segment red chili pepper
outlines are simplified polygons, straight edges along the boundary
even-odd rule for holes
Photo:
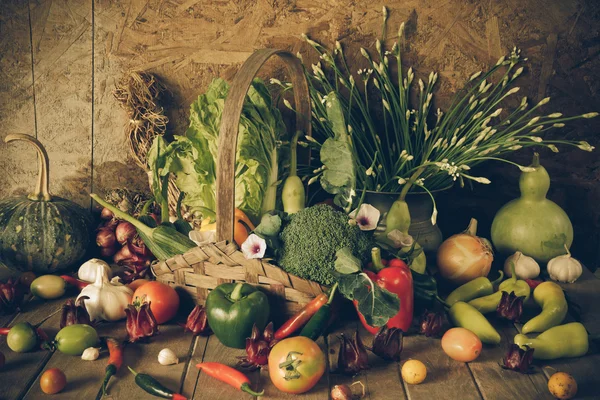
[[[254,392],[250,387],[250,381],[248,377],[241,372],[233,368],[223,364],[214,362],[204,362],[196,365],[196,367],[204,372],[209,376],[228,384],[254,396],[261,396],[264,394],[264,390],[260,392]]]
[[[395,316],[389,319],[386,325],[389,328],[396,328],[401,329],[404,333],[408,331],[412,323],[414,303],[412,275],[410,269],[404,261],[397,259],[392,259],[387,264],[388,266],[380,270],[376,273],[368,270],[364,272],[376,283],[381,287],[397,295],[400,300],[400,310]],[[380,328],[368,325],[363,315],[358,310],[358,302],[354,301],[355,306],[362,324],[367,330],[373,334],[377,334]],[[386,265],[385,260],[376,260],[377,254],[373,254],[373,265],[381,264]]]
[[[81,290],[90,284],[89,282],[86,282],[67,275],[61,275],[60,277],[64,280],[69,284],[75,287],[79,290]]]
[[[105,377],[103,381],[102,386],[96,398],[97,400],[102,398],[106,393],[106,388],[111,377],[116,374],[122,365],[123,361],[123,344],[115,339],[113,338],[107,338],[106,343],[109,353],[109,357],[108,364],[105,370],[106,372]]]
[[[289,336],[298,330],[309,321],[312,316],[324,305],[328,303],[328,296],[322,293],[316,297],[310,302],[305,305],[298,313],[289,319],[275,332],[274,337],[277,340],[281,340]]]
[[[531,289],[535,289],[538,285],[542,283],[544,281],[539,280],[527,279],[525,280],[530,287]]]
[[[8,335],[8,334],[10,330],[10,328],[0,328],[0,335],[4,335],[4,336]]]

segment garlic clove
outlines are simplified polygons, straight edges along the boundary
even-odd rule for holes
[[[162,350],[161,350],[158,355],[158,362],[162,365],[171,365],[176,364],[180,361],[176,355],[171,349],[166,348]]]
[[[92,283],[95,282],[98,269],[100,266],[105,270],[106,274],[109,279],[112,277],[112,271],[108,263],[103,260],[95,258],[92,258],[81,265],[78,271],[78,278],[81,280]]]
[[[569,283],[575,282],[583,273],[583,266],[579,261],[572,257],[567,248],[567,254],[555,257],[548,262],[547,269],[551,279],[558,282]]]
[[[538,277],[540,273],[540,267],[538,263],[531,257],[525,255],[519,251],[517,251],[512,255],[507,258],[504,264],[504,271],[507,277],[512,277],[511,263],[515,263],[515,271],[518,279],[534,279]]]
[[[81,356],[82,360],[91,361],[97,360],[99,357],[99,348],[90,347],[86,349],[85,349]]]

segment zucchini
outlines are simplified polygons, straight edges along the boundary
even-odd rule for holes
[[[141,238],[149,249],[158,260],[163,261],[177,255],[184,253],[197,245],[186,236],[180,233],[174,228],[166,224],[162,224],[153,228],[145,224],[141,221],[131,216],[115,207],[103,200],[97,195],[92,193],[90,196],[102,206],[108,208],[113,214],[119,218],[129,222],[135,226]]]

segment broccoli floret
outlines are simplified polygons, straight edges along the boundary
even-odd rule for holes
[[[290,217],[280,234],[282,246],[278,255],[278,265],[288,273],[326,285],[332,284],[334,280],[333,274],[336,251],[345,247],[349,248],[354,256],[366,263],[372,244],[370,236],[362,232],[358,226],[349,224],[347,215],[327,205],[316,205],[302,210]]]

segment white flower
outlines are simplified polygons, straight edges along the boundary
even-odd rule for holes
[[[376,229],[378,223],[380,218],[380,211],[371,205],[369,204],[363,203],[360,208],[360,209],[352,211],[349,215],[350,218],[356,221],[357,224],[362,231],[370,231]]]
[[[188,235],[189,239],[193,241],[196,245],[200,246],[216,241],[216,231],[214,230],[201,231],[191,230]]]
[[[414,241],[413,237],[409,234],[405,234],[397,229],[395,229],[387,234],[387,238],[391,241],[394,248],[409,247],[413,245]]]
[[[550,118],[560,118],[563,114],[558,112],[557,113],[553,113],[548,115],[547,117]]]
[[[541,106],[546,104],[550,101],[550,97],[547,97],[543,99],[537,104],[537,106]]]
[[[557,128],[561,128],[565,126],[565,124],[563,123],[557,123],[553,124],[553,127]]]
[[[266,243],[264,239],[255,234],[250,234],[246,240],[242,245],[242,251],[246,259],[250,259],[263,258],[266,250]]]
[[[590,145],[588,142],[584,141],[580,141],[578,146],[577,147],[585,151],[592,151],[595,147]]]
[[[402,178],[399,178],[398,180],[398,184],[402,185],[406,183],[407,182],[406,179]]]
[[[286,99],[283,100],[285,106],[291,110],[293,110],[293,108],[290,102]]]
[[[535,168],[534,167],[524,166],[518,165],[519,169],[523,172],[534,172],[535,170]]]
[[[588,119],[593,118],[597,116],[598,116],[598,112],[592,112],[584,114],[583,113],[582,117]]]
[[[544,140],[540,137],[534,136],[530,136],[529,139],[533,141],[534,142],[535,142],[539,143],[543,141]]]
[[[471,81],[475,79],[481,75],[482,71],[481,71],[474,73],[469,79],[469,81]]]

